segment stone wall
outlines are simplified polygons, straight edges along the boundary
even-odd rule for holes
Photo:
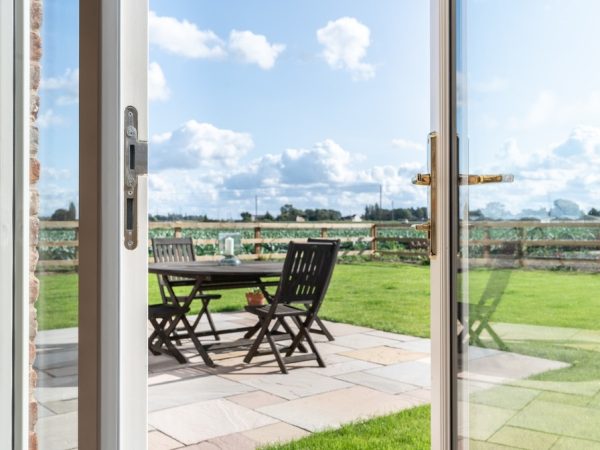
[[[42,0],[31,0],[31,63],[30,67],[31,89],[31,98],[30,175],[30,295],[30,325],[29,348],[30,395],[29,450],[37,450],[37,437],[35,431],[35,427],[37,420],[37,404],[33,396],[37,380],[37,376],[33,366],[35,355],[35,338],[37,331],[37,324],[35,303],[39,294],[39,280],[34,276],[38,258],[37,246],[39,237],[39,220],[38,216],[39,206],[39,196],[37,186],[40,174],[40,164],[38,158],[39,130],[36,123],[39,110],[40,101],[39,92],[41,73],[41,62],[42,50],[41,27],[43,15],[43,9]]]

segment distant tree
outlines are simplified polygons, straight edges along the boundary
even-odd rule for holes
[[[595,208],[591,208],[589,212],[588,211],[588,215],[593,216],[600,217],[600,210],[599,210]]]
[[[337,221],[341,220],[342,216],[341,212],[336,210],[328,209],[308,209],[304,211],[300,215],[305,217],[309,221]]]
[[[277,218],[278,221],[295,221],[297,216],[304,216],[304,211],[300,210],[296,208],[291,204],[284,204],[280,209],[280,214]]]
[[[243,222],[251,222],[253,218],[252,214],[248,212],[242,212],[240,215],[242,219]]]
[[[395,220],[406,221],[421,221],[426,220],[428,216],[426,207],[417,207],[388,209],[380,208],[378,204],[374,204],[365,206],[365,214],[361,217],[365,220],[376,221],[380,220],[385,221]]]
[[[51,221],[72,221],[76,220],[76,209],[74,203],[70,202],[68,209],[60,208],[54,211],[50,218]]]
[[[262,220],[267,221],[273,221],[275,220],[274,216],[267,211],[263,217],[262,216]]]
[[[66,219],[72,221],[76,220],[76,208],[73,202],[70,202],[68,210],[68,219]]]

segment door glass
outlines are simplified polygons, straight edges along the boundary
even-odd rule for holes
[[[505,181],[499,184],[473,184],[460,187],[461,243],[458,306],[461,333],[458,377],[459,433],[463,448],[597,448],[600,444],[598,425],[600,418],[600,322],[599,273],[600,201],[598,194],[600,154],[600,60],[589,56],[600,53],[600,41],[595,38],[600,5],[594,1],[486,1],[464,0],[457,2],[457,130],[462,174],[480,175],[511,174],[514,178],[471,179],[472,184],[479,181]]]
[[[78,85],[78,27],[78,0],[52,1],[32,1],[32,43],[31,66],[32,81],[31,178],[31,243],[33,247],[31,262],[32,281],[31,288],[31,338],[35,346],[33,357],[33,402],[30,420],[34,440],[40,449],[66,450],[77,447],[78,347],[78,279],[77,271],[78,207]]]
[[[250,363],[244,361],[250,342],[243,343],[244,331],[222,334],[217,342],[206,314],[198,321],[199,338],[217,367],[209,368],[190,339],[173,340],[173,347],[187,360],[180,364],[156,339],[149,360],[149,442],[189,448],[247,448],[319,434],[296,448],[346,448],[351,441],[358,448],[395,448],[398,441],[406,442],[407,448],[429,448],[429,272],[425,236],[410,226],[426,219],[427,189],[410,185],[414,173],[426,171],[426,145],[429,126],[429,1],[237,1],[224,2],[151,0],[149,22],[150,58],[149,70],[150,128],[149,192],[150,238],[192,237],[196,260],[214,268],[234,249],[243,269],[264,262],[282,264],[289,242],[317,238],[341,239],[342,250],[319,315],[331,336],[311,333],[327,367],[320,367],[314,359],[300,360],[304,353],[282,374],[273,355],[256,356]],[[223,296],[207,303],[217,332],[256,325],[258,317],[244,309],[251,286],[233,290],[231,284],[207,292]],[[149,278],[149,303],[171,302],[153,273]],[[192,326],[203,304],[194,299],[190,315]],[[291,343],[285,339],[275,341],[280,349]],[[179,288],[182,296],[190,293],[191,286]],[[349,423],[370,419],[364,426]],[[262,351],[272,349],[265,340]]]

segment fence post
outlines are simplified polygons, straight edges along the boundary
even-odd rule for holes
[[[77,265],[78,265],[79,253],[79,225],[77,225],[74,229],[74,240],[77,241],[77,245],[75,246],[74,255],[74,259]]]
[[[524,226],[522,226],[519,230],[519,240],[517,250],[517,254],[519,268],[524,266],[524,261],[526,250],[526,230]]]
[[[490,245],[488,244],[484,244],[483,249],[483,256],[484,260],[489,260],[490,258]],[[484,242],[490,240],[490,228],[485,226],[484,231]]]
[[[255,243],[254,248],[254,254],[258,256],[262,253],[262,244],[260,243]],[[261,228],[259,227],[255,227],[254,230],[254,239],[261,239]]]
[[[181,238],[182,236],[182,228],[179,226],[175,226],[174,229],[174,237],[177,238]]]
[[[328,229],[326,228],[321,228],[320,237],[323,238],[327,238],[328,236]]]
[[[371,252],[376,253],[378,249],[377,244],[377,226],[374,222],[374,224],[372,224],[370,232],[372,240],[371,241]]]

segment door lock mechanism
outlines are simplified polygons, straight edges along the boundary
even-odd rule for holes
[[[125,218],[124,235],[124,244],[126,249],[131,250],[136,249],[138,242],[138,176],[147,173],[147,159],[148,143],[138,140],[138,114],[136,108],[129,106],[125,110],[125,122],[124,127],[125,131],[124,142],[124,214]]]

